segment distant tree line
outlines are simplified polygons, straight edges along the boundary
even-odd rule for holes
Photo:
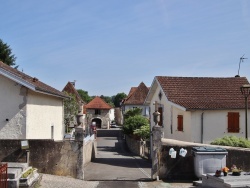
[[[126,94],[122,92],[123,93],[118,93],[115,95],[111,96],[107,96],[101,95],[100,98],[101,98],[107,103],[113,107],[120,107],[121,105],[121,101],[128,96]],[[79,94],[83,101],[86,101],[84,102],[88,103],[96,96],[89,96],[88,91],[82,90],[83,89],[79,89],[77,90]]]

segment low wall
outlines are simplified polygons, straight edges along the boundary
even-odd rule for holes
[[[93,147],[95,146],[94,141],[89,141],[84,144],[80,141],[74,141],[66,140],[59,142],[55,142],[51,140],[29,140],[29,149],[30,153],[29,164],[30,165],[38,169],[39,172],[44,173],[63,176],[69,176],[80,179],[84,179],[84,173],[83,169],[84,165],[90,161],[92,156]],[[20,141],[14,140],[0,140],[0,161],[5,162],[23,162],[26,153],[20,149],[21,147]]]
[[[184,142],[176,140],[166,139],[162,139],[162,145],[160,159],[159,161],[160,165],[159,176],[161,179],[182,180],[188,180],[193,179],[193,180],[197,179],[194,173],[194,158],[192,154],[192,148],[196,146],[203,146],[216,147],[225,148],[228,152],[226,163],[227,167],[231,168],[234,163],[238,167],[242,168],[245,171],[250,171],[250,161],[249,163],[250,155],[250,149],[225,146],[219,146],[203,144]],[[184,158],[178,154],[181,148],[187,149],[187,154]],[[172,158],[169,154],[170,148],[173,148],[177,153],[176,158]]]
[[[136,140],[131,137],[127,135],[125,135],[126,140],[126,144],[129,150],[136,155],[141,156],[141,157],[149,159],[150,157],[150,151],[149,142],[146,146],[146,142],[144,140],[143,142],[138,140]]]

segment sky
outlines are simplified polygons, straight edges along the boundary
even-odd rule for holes
[[[67,82],[76,80],[76,88],[88,91],[89,95],[99,95],[112,96],[122,92],[128,94],[131,87],[136,87],[143,81],[149,88],[155,76],[209,77],[233,77],[238,74],[240,58],[244,55],[245,59],[240,65],[239,76],[247,77],[250,82],[250,1],[246,0],[130,0],[76,0],[72,1],[68,0],[10,0],[6,1],[0,0],[0,39],[8,44],[17,58],[15,62],[23,72],[59,90],[63,89]]]

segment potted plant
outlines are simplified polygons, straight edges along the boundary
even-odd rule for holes
[[[221,169],[223,170],[222,171],[225,177],[226,176],[227,176],[229,169],[230,168],[225,167]]]
[[[235,176],[240,176],[242,171],[242,169],[236,167],[238,166],[234,165],[231,167],[232,175]]]

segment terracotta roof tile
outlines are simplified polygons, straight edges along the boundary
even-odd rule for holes
[[[149,89],[142,81],[139,86],[136,88],[137,87],[132,87],[127,98],[125,99],[124,103],[126,106],[126,104],[143,105],[148,93]]]
[[[85,103],[81,98],[79,94],[72,83],[70,82],[68,82],[62,91],[62,92],[66,92],[71,94],[75,96],[77,101],[85,104]]]
[[[248,80],[244,77],[230,77],[226,78],[204,77],[171,77],[157,76],[156,78],[160,84],[168,100],[172,102],[182,106],[188,109],[240,109],[245,108],[244,98],[240,91],[240,87],[245,84],[249,84]]]
[[[54,95],[65,98],[65,97],[68,98],[68,96],[54,88],[40,81],[36,78],[25,74],[22,72],[18,71],[18,70],[11,67],[7,65],[0,61],[0,69],[1,69],[5,72],[16,78],[21,79],[21,80],[34,86],[35,88],[35,90],[43,92]]]
[[[112,107],[99,97],[97,96],[86,105],[85,106],[86,109],[111,109]]]

